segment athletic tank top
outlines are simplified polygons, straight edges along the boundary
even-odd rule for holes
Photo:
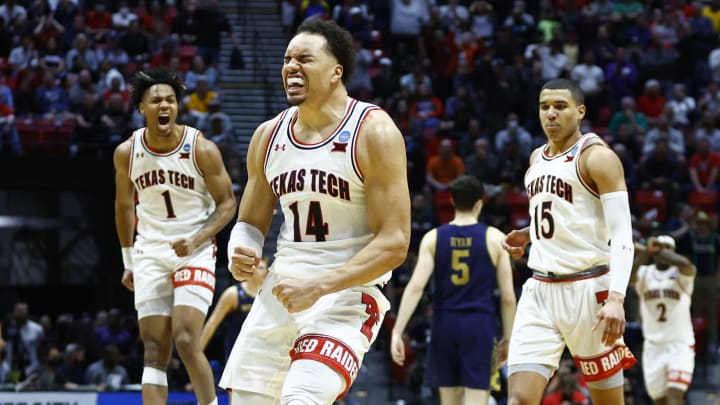
[[[310,144],[301,142],[295,134],[294,127],[298,114],[298,107],[291,107],[281,113],[267,145],[265,159],[265,174],[270,187],[278,198],[284,219],[277,239],[277,251],[271,270],[277,274],[292,275],[329,271],[343,264],[369,243],[373,236],[369,226],[363,173],[356,160],[357,144],[361,125],[368,113],[380,107],[353,99],[349,99],[344,117],[331,135],[321,142]],[[371,284],[390,280],[389,272]]]
[[[694,334],[690,311],[694,277],[681,275],[678,268],[673,266],[664,271],[658,270],[653,263],[652,265],[639,266],[635,287],[640,299],[640,309],[642,321],[642,328],[645,339],[656,343],[683,342],[689,345],[694,344]]]
[[[150,241],[170,241],[191,235],[201,228],[215,207],[214,201],[207,189],[203,176],[196,163],[196,141],[201,134],[197,129],[186,126],[182,140],[174,151],[163,153],[154,151],[145,143],[145,128],[137,129],[132,136],[132,151],[130,161],[130,177],[134,184],[137,195],[136,213],[138,238]]]
[[[529,199],[530,229],[531,243],[528,265],[533,270],[561,275],[572,274],[592,267],[608,264],[610,252],[608,231],[599,195],[580,175],[579,163],[581,154],[589,145],[602,141],[595,134],[586,134],[567,150],[550,158],[546,153],[547,145],[542,146],[525,174],[525,185]]]
[[[487,225],[479,223],[477,224],[460,226],[451,224],[440,225],[437,229],[437,239],[435,257],[435,265],[433,274],[434,288],[432,299],[433,311],[441,311],[476,312],[491,314],[496,314],[496,302],[495,291],[497,286],[496,271],[488,252],[486,243]]]

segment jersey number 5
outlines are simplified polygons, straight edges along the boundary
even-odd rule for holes
[[[451,276],[451,282],[455,285],[461,286],[467,284],[470,279],[470,268],[468,264],[462,260],[469,258],[470,254],[469,249],[452,249],[451,268],[453,272]]]
[[[325,241],[329,232],[327,223],[323,219],[322,210],[319,201],[309,201],[307,217],[305,228],[305,235],[315,235],[315,241],[321,242]],[[300,229],[300,214],[298,204],[298,202],[293,202],[288,206],[293,214],[293,226],[294,242],[302,242],[302,237]]]
[[[542,237],[546,239],[552,238],[554,231],[554,220],[551,213],[552,201],[545,201],[540,204],[535,206],[534,219],[534,227],[536,238],[538,240]]]

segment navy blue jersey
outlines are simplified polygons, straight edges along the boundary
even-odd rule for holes
[[[240,283],[236,284],[238,299],[238,305],[235,311],[233,311],[228,314],[223,322],[225,328],[224,333],[224,349],[225,359],[227,359],[240,331],[241,327],[245,320],[249,312],[255,297],[250,296],[242,287]]]
[[[437,239],[433,277],[434,281],[434,290],[432,301],[433,311],[460,311],[467,312],[471,311],[496,315],[496,298],[494,293],[497,285],[496,276],[496,269],[492,262],[487,249],[486,237],[488,226],[479,222],[478,224],[460,226],[449,224],[442,225],[437,228]]]

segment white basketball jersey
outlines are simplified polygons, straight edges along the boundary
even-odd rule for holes
[[[215,208],[215,203],[204,182],[203,174],[197,166],[196,157],[196,141],[201,134],[197,129],[185,126],[183,139],[175,150],[165,153],[154,151],[145,143],[145,128],[137,129],[132,135],[132,150],[130,162],[130,178],[134,183],[138,200],[136,207],[138,238],[151,241],[171,241],[182,237],[189,236],[199,230]]]
[[[279,274],[294,275],[320,271],[329,271],[346,262],[368,243],[373,236],[369,226],[363,173],[356,160],[358,134],[363,121],[369,112],[380,108],[372,104],[349,99],[345,115],[332,135],[322,142],[311,144],[301,142],[295,135],[293,126],[297,119],[298,109],[294,106],[282,112],[268,143],[265,159],[265,175],[270,186],[279,199],[284,219],[277,241],[277,253],[271,269]],[[388,273],[376,282],[386,281],[391,277]]]
[[[645,339],[656,343],[681,342],[694,345],[694,335],[690,309],[693,289],[694,277],[680,274],[678,268],[673,266],[663,271],[659,270],[652,264],[638,267],[635,288],[640,298],[640,310],[642,321],[642,328]]]
[[[531,269],[547,273],[551,272],[560,275],[566,275],[609,263],[609,235],[599,196],[580,176],[579,164],[580,156],[585,147],[600,140],[595,134],[586,134],[579,139],[577,143],[564,152],[552,157],[546,154],[547,144],[536,155],[525,175],[525,185],[529,200],[531,245],[528,264]]]

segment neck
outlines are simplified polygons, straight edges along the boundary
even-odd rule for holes
[[[146,132],[145,141],[150,147],[164,152],[172,150],[177,147],[183,135],[184,129],[184,125],[174,124],[171,129],[169,137],[159,134],[153,129],[146,127]]]
[[[304,102],[298,106],[298,119],[297,124],[308,129],[321,130],[325,128],[329,125],[333,125],[339,122],[345,114],[348,101],[348,96],[347,92],[343,86],[338,86],[338,88],[331,92],[327,98],[319,100],[315,103]]]
[[[552,156],[556,155],[565,151],[573,145],[582,137],[582,133],[578,130],[570,137],[555,140],[548,138],[548,146],[547,153]]]
[[[454,225],[469,225],[478,223],[478,217],[480,210],[465,211],[463,212],[456,211],[453,219],[450,223]]]

